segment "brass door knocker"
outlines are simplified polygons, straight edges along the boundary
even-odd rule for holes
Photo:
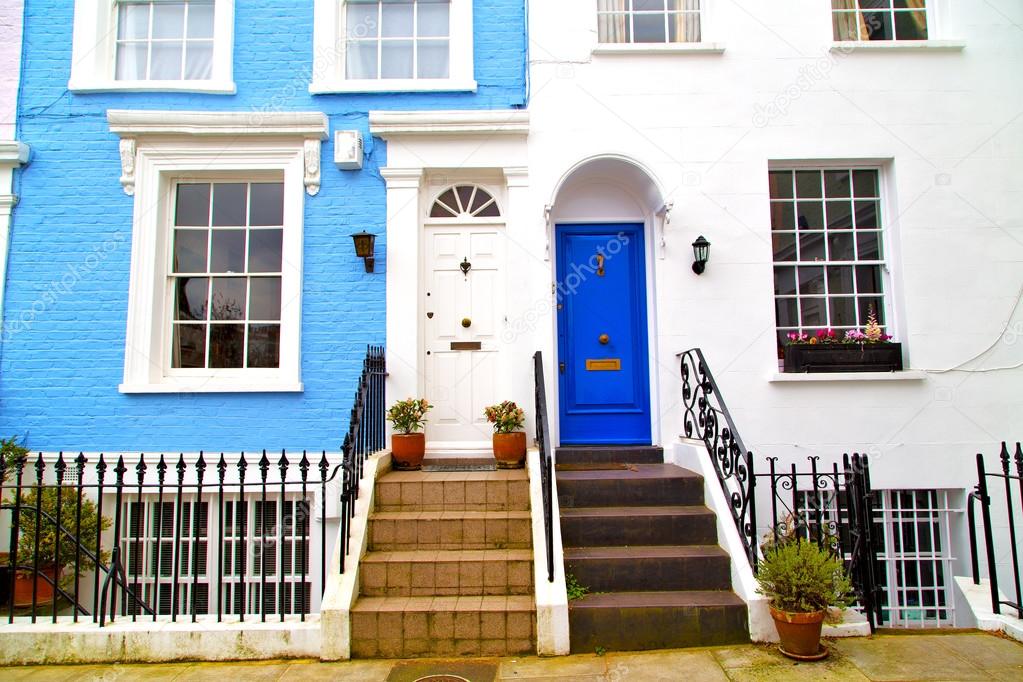
[[[605,274],[605,270],[604,266],[605,258],[603,254],[598,253],[596,257],[597,259],[597,269],[596,274],[602,278]]]

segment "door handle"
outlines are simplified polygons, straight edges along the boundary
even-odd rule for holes
[[[564,374],[565,372],[566,367],[564,362],[559,362],[559,370],[560,374]]]

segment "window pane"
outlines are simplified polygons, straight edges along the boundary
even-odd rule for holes
[[[449,0],[421,0],[418,4],[418,33],[419,37],[444,36],[449,36]]]
[[[771,202],[771,224],[772,230],[795,230],[794,208],[792,202],[785,201],[781,202]]]
[[[701,39],[701,29],[700,16],[699,12],[681,12],[668,15],[668,42],[699,42]],[[669,6],[675,5],[674,0],[669,0]]]
[[[279,366],[280,325],[249,325],[248,368],[275,368]]]
[[[145,4],[121,4],[118,9],[118,39],[148,39],[149,15],[150,6]]]
[[[853,233],[850,232],[846,233],[837,233],[829,234],[828,239],[828,259],[834,261],[855,260]]]
[[[828,284],[828,289],[830,294],[851,294],[854,292],[853,287],[853,267],[830,266],[827,268]]]
[[[209,80],[212,76],[213,42],[190,42],[187,47],[185,71],[184,78],[187,80]]]
[[[850,196],[851,187],[850,184],[850,175],[849,171],[844,170],[840,171],[824,171],[825,196],[829,198],[846,198]]]
[[[861,297],[858,299],[859,319],[859,326],[866,325],[871,311],[873,311],[877,318],[879,324],[883,326],[885,324],[884,315],[884,310],[881,297]]]
[[[365,38],[378,36],[379,23],[378,18],[378,4],[374,1],[367,2],[363,0],[347,0],[346,5],[346,20],[347,38]]]
[[[174,325],[174,329],[172,345],[172,368],[205,368],[206,330],[206,325]]]
[[[213,278],[211,312],[211,320],[243,320],[246,316],[246,286],[247,280],[243,278]]]
[[[380,77],[385,79],[392,78],[413,78],[413,41],[389,41],[382,44],[381,67]]]
[[[804,295],[815,294],[823,294],[825,290],[824,287],[824,267],[811,266],[809,267],[798,267],[798,273],[800,294]]]
[[[284,187],[283,183],[251,183],[250,188],[250,217],[249,224],[255,226],[272,226],[283,225],[283,193]]]
[[[449,64],[449,46],[448,41],[431,41],[419,41],[418,70],[417,78],[449,78]]]
[[[413,37],[413,6],[412,2],[389,1],[385,0],[382,6],[382,23],[380,35],[384,37]]]
[[[245,183],[215,183],[213,191],[213,226],[246,226],[246,205],[247,187]]]
[[[818,171],[795,171],[796,191],[797,198],[819,198],[822,196],[821,185],[821,173]]]
[[[911,12],[895,12],[895,27],[896,39],[903,40],[926,40],[928,36],[927,28],[926,11],[913,11]]]
[[[486,204],[492,200],[492,196],[487,192],[481,188],[477,188],[477,191],[473,200],[472,205],[469,210],[470,213],[475,214]]]
[[[825,259],[825,241],[823,231],[816,233],[801,233],[799,236],[799,260],[804,261],[817,261]]]
[[[874,265],[867,265],[865,266],[857,266],[856,271],[857,289],[859,293],[881,293],[881,277],[880,266]]]
[[[212,3],[201,3],[191,2],[188,11],[187,32],[187,38],[208,38],[212,39],[214,36],[214,9]]]
[[[245,325],[227,324],[210,325],[210,348],[209,367],[214,368],[242,368],[244,337]]]
[[[795,267],[774,267],[775,293],[779,295],[795,295],[796,291],[795,284]]]
[[[878,191],[878,172],[875,170],[854,170],[853,175],[854,190],[856,198],[876,198],[879,196]]]
[[[152,34],[154,39],[180,39],[184,37],[184,25],[185,5],[181,3],[156,3],[152,5],[154,11]]]
[[[175,225],[182,226],[209,226],[209,218],[210,185],[206,183],[198,184],[183,184],[177,185],[177,191],[175,213]]]
[[[207,311],[208,278],[189,278],[176,279],[176,307],[175,320],[205,320]]]
[[[250,279],[250,306],[249,319],[256,320],[280,320],[281,308],[281,278],[274,278],[259,277]]]
[[[826,299],[822,298],[804,298],[800,300],[801,325],[805,327],[816,327],[818,328],[827,326],[826,309]]]
[[[801,201],[797,203],[798,227],[804,229],[820,230],[824,229],[824,223],[823,202],[817,201]]]
[[[845,41],[858,40],[859,16],[857,12],[835,12],[833,15],[833,36],[835,41]]]
[[[879,202],[875,201],[855,201],[855,222],[857,229],[877,229],[880,227],[879,218]]]
[[[206,262],[208,243],[208,230],[175,230],[174,239],[173,272],[207,272]]]
[[[665,42],[665,16],[661,14],[645,15],[636,13],[633,17],[634,42],[639,43],[661,43]]]
[[[249,235],[249,272],[280,272],[282,268],[282,246],[283,230],[274,230],[250,230]]]
[[[770,198],[774,199],[793,198],[793,175],[792,171],[771,171],[769,174],[769,180]]]
[[[775,261],[794,261],[797,259],[796,248],[796,238],[794,233],[772,233],[772,242]]]
[[[793,327],[799,325],[798,308],[797,299],[776,299],[776,311],[777,325],[780,327]]]
[[[857,326],[855,298],[851,297],[830,298],[831,316],[830,325],[834,327],[852,327]]]
[[[346,57],[346,77],[350,79],[377,79],[377,43],[370,41],[360,42],[349,42]]]
[[[182,75],[183,42],[165,42],[153,43],[151,59],[150,80],[180,80]]]
[[[214,230],[212,237],[212,247],[210,272],[217,273],[239,273],[244,272],[244,255],[246,230]]]
[[[598,17],[598,40],[602,43],[624,43],[631,42],[631,38],[629,16],[625,14],[600,14]]]
[[[862,20],[866,30],[866,38],[869,40],[892,40],[894,37],[891,22],[891,14],[887,12],[862,12]]]
[[[827,226],[829,230],[851,230],[853,226],[852,213],[852,201],[826,201],[827,221]]]
[[[144,80],[146,76],[146,69],[148,58],[148,43],[130,43],[118,45],[115,79],[120,80]]]
[[[635,11],[654,11],[659,10],[663,11],[665,8],[665,0],[633,0],[633,5],[632,9]]]
[[[861,260],[878,260],[881,258],[880,235],[876,232],[857,232],[857,244],[858,258]]]

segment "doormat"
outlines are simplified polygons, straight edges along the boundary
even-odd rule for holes
[[[496,681],[498,662],[474,661],[440,661],[408,662],[403,662],[395,664],[385,682],[492,682]]]
[[[496,463],[492,462],[487,463],[485,462],[476,463],[472,462],[454,462],[450,463],[423,463],[421,470],[428,473],[433,472],[468,472],[497,471]]]
[[[555,470],[560,471],[592,471],[615,470],[637,470],[634,465],[625,463],[566,463],[555,465]]]

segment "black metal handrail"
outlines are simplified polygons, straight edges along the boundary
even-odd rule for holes
[[[381,346],[369,346],[363,362],[363,368],[349,420],[349,427],[343,443],[343,475],[341,499],[341,540],[344,544],[340,553],[340,573],[345,572],[345,558],[349,553],[352,520],[354,516],[359,484],[362,479],[365,460],[371,454],[385,448],[385,399],[384,382],[387,375],[386,368],[385,349]]]
[[[1002,442],[1000,454],[1001,472],[987,472],[983,453],[976,454],[978,483],[968,497],[968,519],[971,554],[971,565],[974,584],[980,584],[980,575],[976,524],[975,503],[980,502],[985,539],[985,549],[993,613],[1000,614],[1003,605],[1016,610],[1018,617],[1023,618],[1023,591],[1021,587],[1021,569],[1018,550],[1014,502],[1012,481],[1016,481],[1019,491],[1018,511],[1023,513],[1023,449],[1020,442],[1016,442],[1015,453],[1011,456],[1006,442]],[[1004,499],[1008,520],[1009,541],[1012,564],[1012,574],[1015,591],[1015,601],[1001,600],[999,590],[991,510],[992,499],[987,479],[1001,480],[1004,487]],[[1010,471],[1010,459],[1015,462],[1016,474]]]
[[[534,378],[536,421],[536,443],[539,453],[544,525],[547,575],[549,583],[554,581],[553,535],[553,513],[552,509],[553,491],[553,465],[549,440],[549,427],[542,353],[538,350],[534,355]]]
[[[693,348],[680,354],[685,436],[702,440],[712,461],[721,487],[726,497],[746,555],[751,565],[756,566],[757,554],[755,516],[755,502],[753,495],[752,453],[745,448],[701,349]]]

